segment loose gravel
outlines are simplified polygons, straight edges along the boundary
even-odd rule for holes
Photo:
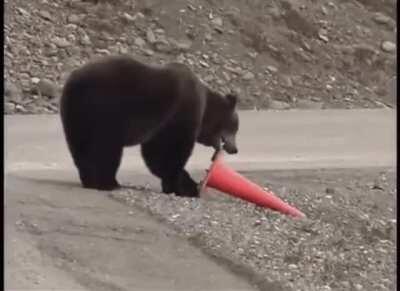
[[[145,185],[139,186],[131,186],[126,189],[112,192],[111,197],[132,206],[132,212],[138,207],[146,210],[162,221],[179,231],[185,238],[201,248],[212,257],[231,268],[235,272],[246,276],[260,287],[260,290],[369,290],[373,291],[395,290],[396,203],[395,174],[392,169],[349,169],[345,170],[320,170],[243,173],[249,179],[273,191],[279,196],[302,211],[307,215],[307,219],[297,220],[212,190],[199,199],[178,197],[154,192]]]

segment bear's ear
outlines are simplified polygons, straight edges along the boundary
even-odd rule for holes
[[[236,94],[230,93],[226,95],[226,98],[231,108],[235,108],[236,104],[237,104],[238,98]]]

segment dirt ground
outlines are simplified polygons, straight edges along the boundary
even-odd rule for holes
[[[272,190],[279,196],[305,213],[308,218],[301,220],[295,220],[273,211],[261,208],[240,200],[211,190],[202,199],[179,198],[173,195],[168,195],[152,192],[146,185],[112,192],[110,196],[117,200],[148,211],[161,221],[171,226],[210,256],[231,268],[235,272],[246,276],[262,290],[302,290],[307,291],[320,290],[396,290],[395,263],[396,231],[396,189],[395,173],[393,169],[338,169],[328,170],[277,171],[242,173],[249,179]]]
[[[128,54],[148,63],[183,62],[192,68],[207,84],[221,92],[234,90],[240,95],[240,108],[253,109],[282,109],[297,108],[302,109],[395,107],[396,101],[394,90],[396,83],[396,0],[320,0],[251,1],[245,0],[124,0],[112,1],[52,0],[34,1],[14,0],[5,2],[5,114],[53,113],[58,111],[58,97],[65,80],[71,71],[90,60],[112,54]]]

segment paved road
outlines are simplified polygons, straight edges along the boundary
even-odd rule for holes
[[[6,128],[6,197],[5,201],[6,253],[6,290],[127,290],[254,290],[251,285],[214,262],[183,240],[172,230],[162,225],[147,214],[127,207],[108,198],[106,193],[81,189],[64,141],[58,116],[9,116],[5,118]],[[395,166],[395,111],[389,110],[345,110],[266,112],[241,112],[241,126],[239,140],[240,153],[236,156],[226,156],[226,162],[238,170],[306,168]],[[125,156],[120,172],[121,181],[141,182],[145,179],[155,186],[158,182],[148,175],[137,149],[133,148],[125,151]],[[208,167],[211,151],[198,145],[189,165],[190,170],[202,170]]]
[[[256,112],[246,111],[241,113],[240,133],[238,143],[240,154],[233,156],[227,156],[226,160],[237,169],[249,170],[266,169],[305,168],[332,167],[361,167],[393,165],[395,152],[396,130],[395,125],[396,111],[388,109],[382,110],[334,110],[312,111]],[[34,116],[11,116],[6,118],[6,170],[11,171],[21,169],[57,169],[70,170],[72,165],[61,130],[61,125],[57,116],[50,115]],[[121,170],[132,170],[144,173],[148,173],[139,155],[138,147],[126,148]],[[209,165],[211,150],[199,145],[188,165],[190,169],[203,169]]]

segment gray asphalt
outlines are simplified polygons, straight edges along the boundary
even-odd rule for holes
[[[41,290],[45,289],[72,290],[253,290],[252,286],[239,276],[234,275],[190,245],[171,229],[159,223],[146,213],[129,208],[108,198],[106,193],[81,189],[63,137],[58,116],[24,116],[5,116],[6,195],[5,199],[6,255],[6,290]],[[240,152],[235,156],[226,156],[224,161],[237,170],[247,170],[374,167],[393,167],[395,163],[395,123],[396,111],[388,109],[378,110],[326,110],[322,111],[240,112],[241,123],[238,143]],[[157,181],[149,175],[141,159],[137,148],[126,149],[119,177],[124,181],[141,182],[145,179],[156,185]],[[187,168],[193,171],[202,171],[209,166],[212,151],[198,145]]]

